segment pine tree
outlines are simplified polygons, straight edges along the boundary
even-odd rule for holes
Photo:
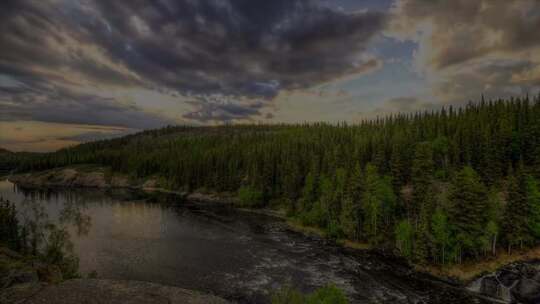
[[[490,248],[492,255],[495,255],[496,253],[498,239],[500,232],[500,227],[502,219],[502,202],[499,194],[496,189],[492,189],[489,193],[488,198],[488,203],[487,218],[488,222],[485,229],[487,238],[491,244]]]
[[[536,241],[540,240],[540,191],[538,183],[536,179],[531,176],[527,176],[526,184],[527,190],[527,199],[530,210],[530,212],[528,221],[532,236],[536,239]]]
[[[441,208],[437,208],[432,217],[432,222],[431,226],[432,228],[434,241],[437,247],[438,255],[442,264],[446,264],[447,253],[447,249],[451,243],[451,231],[447,216],[445,211]]]
[[[418,226],[419,217],[422,208],[425,208],[426,215],[430,214],[432,204],[430,194],[433,181],[434,171],[433,158],[433,154],[430,142],[422,142],[417,145],[415,151],[413,162],[412,171],[413,193],[413,204],[411,213]]]
[[[514,246],[519,245],[521,249],[524,244],[530,240],[529,227],[528,223],[529,213],[527,198],[527,187],[525,177],[520,169],[515,176],[511,175],[508,179],[507,200],[506,211],[505,209],[504,227],[505,239],[509,253]]]
[[[342,203],[342,207],[340,217],[340,225],[345,237],[355,240],[359,238],[360,217],[359,214],[359,207],[352,198],[352,195],[347,195]]]
[[[385,225],[383,225],[390,217],[395,207],[396,198],[392,190],[392,187],[390,179],[379,176],[377,168],[371,164],[368,164],[365,169],[364,184],[364,191],[362,197],[362,209],[364,229],[364,233],[368,236],[368,240],[375,243],[379,241],[379,237]]]
[[[396,246],[401,256],[408,258],[412,258],[413,246],[413,240],[414,230],[412,226],[408,220],[403,220],[398,223],[395,230]]]
[[[461,244],[460,261],[462,254],[473,254],[477,255],[481,247],[480,240],[483,235],[487,222],[487,217],[486,213],[487,207],[487,192],[477,173],[470,167],[465,167],[458,172],[452,183],[449,198],[452,204],[449,210],[449,218],[453,226],[454,233],[458,242]]]
[[[302,192],[302,197],[300,198],[299,209],[299,213],[305,213],[310,211],[314,202],[318,199],[317,182],[315,175],[311,172],[309,172],[305,179],[305,183]]]

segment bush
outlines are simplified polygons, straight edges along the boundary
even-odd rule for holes
[[[306,299],[304,295],[300,292],[289,286],[288,286],[281,289],[272,295],[272,304],[302,304],[306,302]]]
[[[307,298],[306,304],[347,304],[348,300],[342,290],[338,288],[333,285],[328,285],[317,290]]]
[[[21,241],[22,236],[19,232],[19,225],[16,214],[15,206],[7,200],[0,198],[0,244],[4,244],[9,248],[16,251],[21,251],[23,245]]]
[[[36,218],[32,220],[27,220],[24,224],[20,224],[18,220],[15,205],[6,200],[0,198],[0,245],[5,245],[9,248],[19,253],[24,254],[30,253],[41,261],[60,270],[64,279],[67,279],[79,277],[78,272],[79,260],[73,253],[73,245],[70,241],[68,231],[64,228],[60,228],[46,220],[42,213],[35,211]]]
[[[250,186],[242,186],[238,191],[238,197],[240,206],[253,208],[254,207],[258,207],[262,206],[263,202],[263,193],[260,191]]]
[[[272,304],[345,304],[349,303],[345,295],[342,290],[333,285],[328,285],[318,289],[311,294],[305,295],[298,291],[288,286],[277,291],[272,297]]]

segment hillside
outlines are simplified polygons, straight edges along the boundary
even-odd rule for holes
[[[161,187],[177,191],[207,191],[236,193],[242,206],[283,208],[292,217],[303,224],[322,228],[331,237],[344,237],[384,248],[392,248],[410,260],[420,263],[460,263],[464,260],[490,256],[500,249],[510,250],[536,245],[540,238],[540,197],[538,189],[540,174],[540,99],[525,99],[484,101],[461,108],[444,108],[439,111],[396,115],[352,125],[343,124],[247,125],[212,127],[168,127],[110,140],[89,143],[47,154],[21,157],[16,161],[19,171],[32,171],[83,164],[102,166],[135,179],[154,178]]]

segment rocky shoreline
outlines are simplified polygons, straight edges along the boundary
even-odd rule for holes
[[[526,262],[517,262],[509,264],[493,273],[488,274],[478,278],[472,282],[467,287],[468,290],[475,292],[494,298],[499,299],[506,303],[540,303],[540,260]]]
[[[157,178],[150,178],[142,180],[135,180],[121,174],[116,173],[112,174],[107,169],[98,167],[90,170],[84,167],[68,167],[36,172],[17,174],[9,176],[8,180],[22,187],[33,188],[87,188],[110,189],[127,189],[159,192],[176,194],[192,201],[213,203],[232,204],[237,202],[236,198],[230,195],[196,192],[191,193],[167,189],[161,186]]]

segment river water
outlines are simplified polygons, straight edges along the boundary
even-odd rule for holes
[[[52,221],[68,230],[80,263],[80,271],[83,275],[96,271],[99,278],[149,281],[207,292],[242,303],[268,303],[272,292],[281,286],[288,285],[307,292],[329,283],[335,284],[346,292],[353,303],[492,303],[465,290],[414,272],[399,261],[366,251],[344,249],[317,238],[311,238],[289,230],[281,220],[268,216],[239,211],[217,204],[203,204],[184,201],[174,195],[116,190],[105,191],[93,189],[59,190],[32,190],[19,188],[7,181],[0,181],[0,196],[16,203],[21,219],[41,218]]]

